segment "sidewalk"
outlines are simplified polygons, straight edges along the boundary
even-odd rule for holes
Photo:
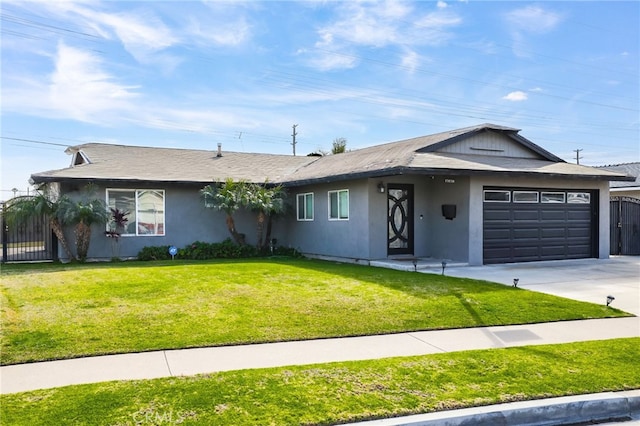
[[[553,344],[640,336],[640,317],[599,319],[523,325],[428,331],[383,335],[235,346],[173,350],[104,356],[5,366],[0,368],[0,393],[4,394],[78,384],[118,380],[146,379],[208,373],[233,370],[385,358],[390,357],[420,355],[478,349],[486,349],[530,345]]]

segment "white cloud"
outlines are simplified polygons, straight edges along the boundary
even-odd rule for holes
[[[563,20],[563,16],[552,11],[546,10],[539,6],[528,6],[513,10],[504,16],[510,29],[513,40],[512,48],[515,55],[521,57],[526,57],[530,56],[527,44],[527,35],[540,35],[549,33],[555,29]]]
[[[539,87],[536,87],[528,90],[531,92],[541,92],[545,91],[543,89]]]
[[[369,47],[380,48],[394,46],[406,49],[421,45],[439,45],[451,37],[450,28],[461,23],[461,18],[452,12],[447,11],[440,5],[439,10],[418,16],[415,10],[406,3],[394,1],[372,2],[348,2],[340,3],[336,10],[337,19],[319,28],[317,32],[319,38],[314,47],[324,51],[332,51],[336,52],[347,51],[353,52],[356,47]],[[325,57],[309,61],[312,65],[320,63],[325,65],[324,69],[356,66],[355,61],[342,59],[329,61]],[[326,56],[323,52],[320,56]]]
[[[510,23],[515,30],[522,32],[522,31],[534,33],[546,33],[556,28],[562,19],[561,15],[544,9],[538,6],[526,6],[526,7],[514,10],[506,14],[507,21]]]
[[[120,111],[124,114],[130,107],[129,101],[137,96],[132,87],[116,83],[114,78],[103,70],[100,59],[96,56],[87,52],[67,46],[60,42],[54,72],[51,76],[51,81],[49,87],[49,95],[50,107],[55,110],[61,115],[81,121],[96,122],[105,118],[101,115],[106,112]]]
[[[439,9],[443,9],[448,7],[448,4],[445,2],[441,0],[438,0],[437,5],[437,6]]]
[[[402,58],[401,65],[412,73],[413,73],[418,66],[420,61],[419,55],[414,51],[409,51],[404,54]]]
[[[520,91],[514,91],[504,96],[502,99],[510,101],[517,102],[524,101],[528,99],[528,97],[527,93]]]

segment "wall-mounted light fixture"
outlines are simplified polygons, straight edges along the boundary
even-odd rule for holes
[[[377,188],[379,193],[385,193],[385,186],[383,182],[379,182],[377,186]]]

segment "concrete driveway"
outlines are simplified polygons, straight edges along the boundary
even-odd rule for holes
[[[569,260],[476,266],[455,266],[446,268],[445,275],[478,279],[513,285],[514,277],[519,279],[518,287],[577,300],[605,304],[608,295],[616,297],[611,306],[636,315],[640,316],[640,256],[613,256],[608,259],[591,259]]]

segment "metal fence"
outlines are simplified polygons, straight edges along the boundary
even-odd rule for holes
[[[610,215],[611,219],[610,246],[611,244],[610,254],[615,255],[640,255],[640,199],[622,196],[615,196],[610,198]]]
[[[48,261],[57,260],[57,239],[53,233],[50,226],[49,218],[45,216],[41,216],[30,218],[19,224],[12,224],[7,221],[4,214],[4,204],[0,204],[0,212],[2,227],[0,244],[2,248],[2,262],[11,262]]]

